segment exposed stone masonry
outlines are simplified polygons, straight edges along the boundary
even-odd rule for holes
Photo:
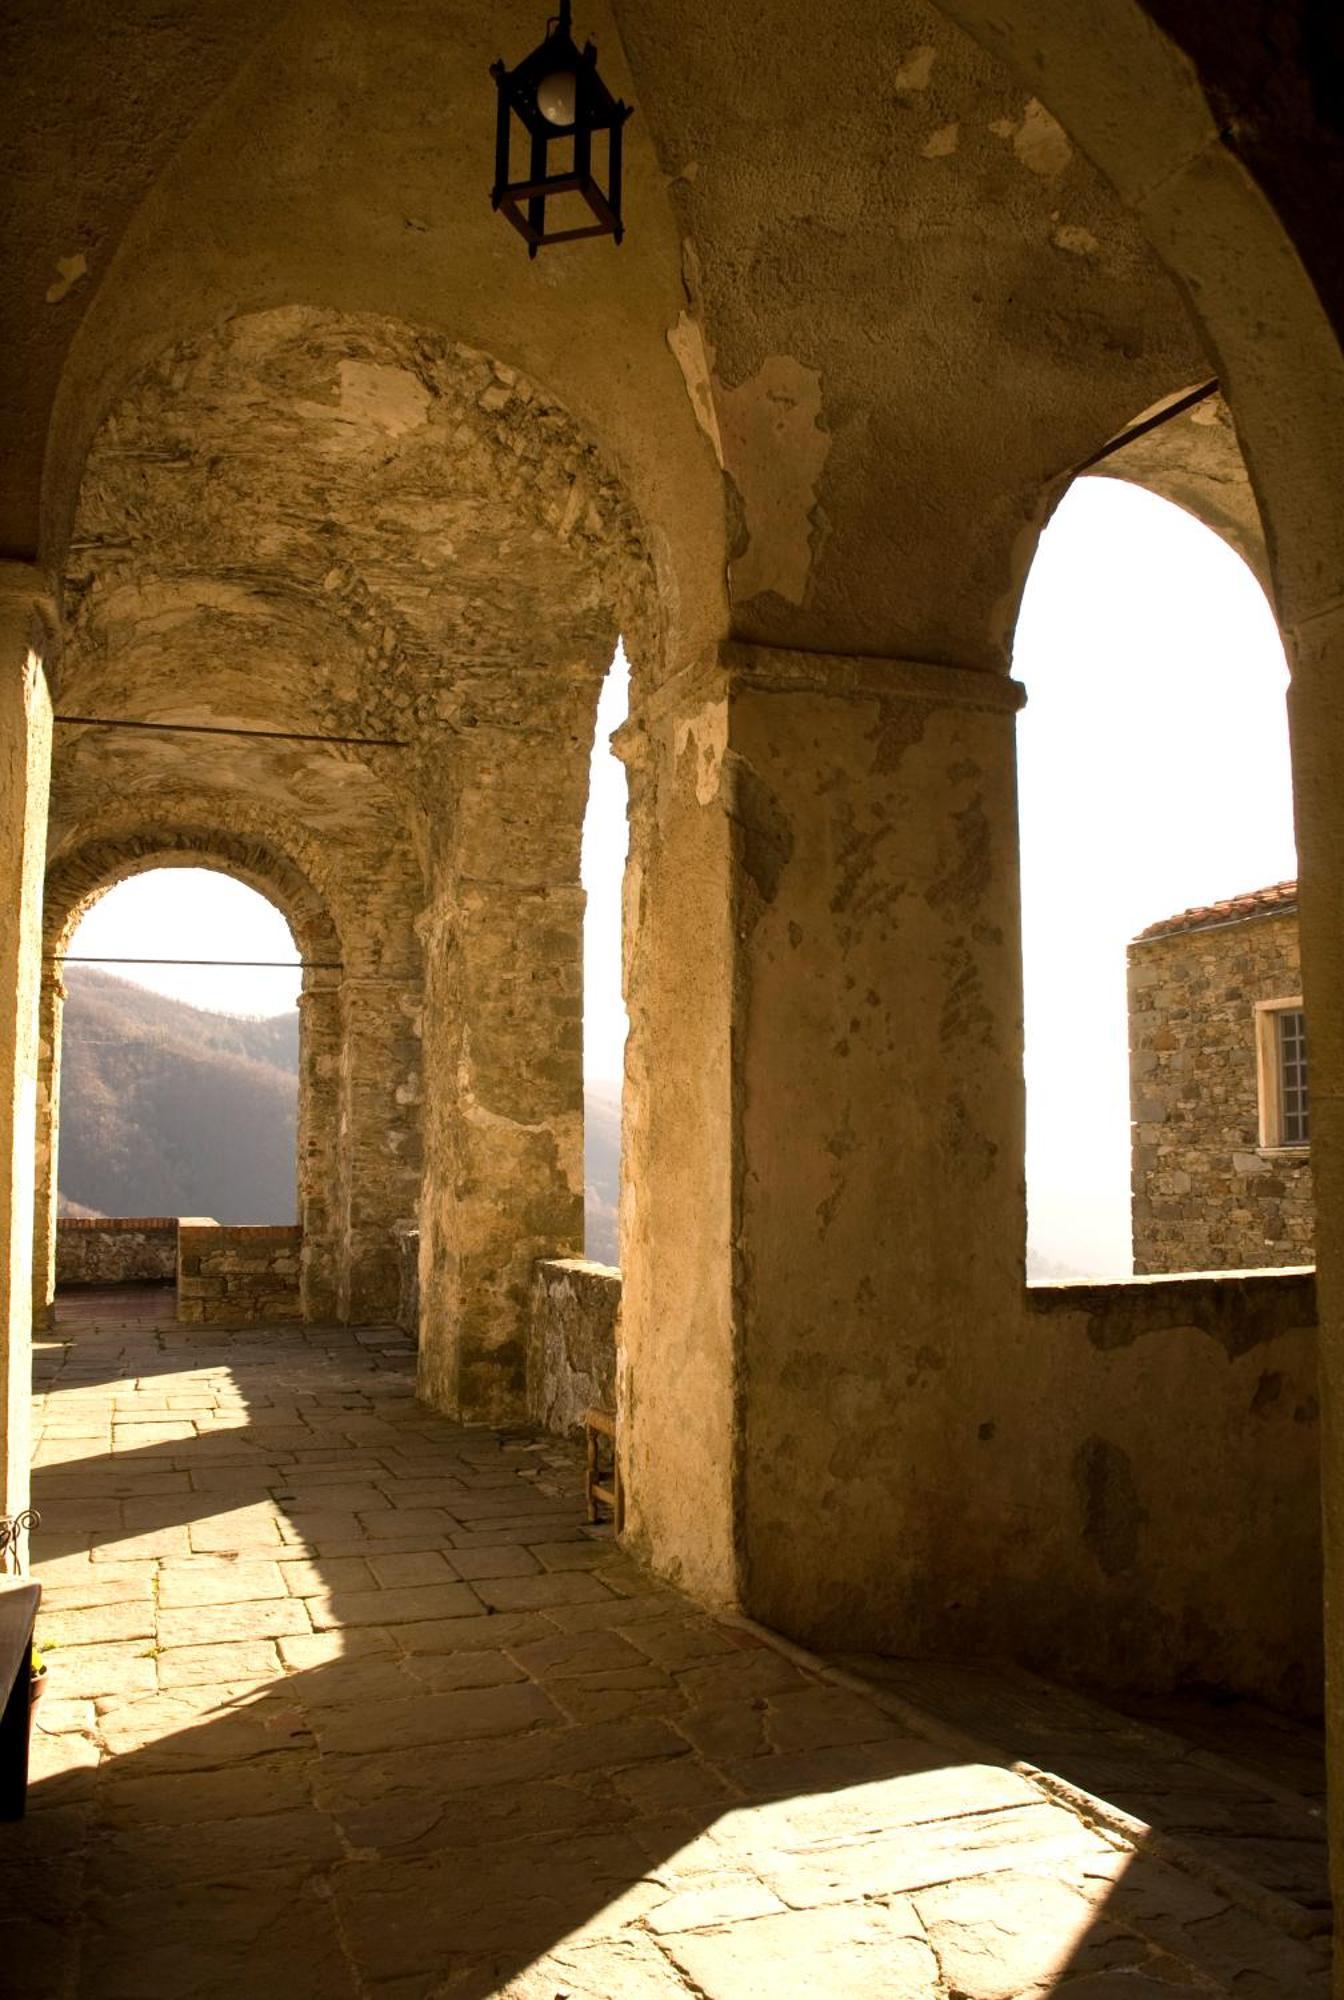
[[[540,1261],[534,1275],[528,1341],[528,1414],[531,1421],[560,1436],[579,1432],[587,1408],[596,1406],[616,1414],[617,1328],[621,1296],[621,1275],[616,1269],[584,1259]]]
[[[104,1285],[155,1280],[171,1281],[176,1277],[178,1221],[175,1217],[139,1218],[90,1218],[62,1217],[57,1222],[55,1274],[58,1285]]]
[[[301,1317],[300,1268],[302,1233],[298,1225],[222,1225],[203,1218],[182,1218],[178,1231],[177,1320],[183,1324],[202,1325],[277,1322]]]
[[[1212,912],[1202,928],[1158,927],[1130,945],[1128,970],[1133,1138],[1133,1267],[1140,1274],[1310,1264],[1314,1254],[1314,1200],[1309,1149],[1261,1150],[1255,1002],[1294,998],[1302,993],[1296,905],[1279,899],[1270,909],[1229,921]]]

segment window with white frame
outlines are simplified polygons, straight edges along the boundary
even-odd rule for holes
[[[1256,1005],[1259,1086],[1260,1146],[1267,1151],[1306,1148],[1309,1143],[1309,1095],[1306,1026],[1301,996]]]

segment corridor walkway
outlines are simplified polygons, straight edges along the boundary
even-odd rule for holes
[[[51,1685],[41,1705],[28,1821],[0,1829],[0,1991],[30,2000],[348,2000],[689,2000],[1030,2000],[1150,2000],[1193,1993],[1304,2000],[1326,1992],[1322,1953],[1225,1900],[1196,1877],[1135,1853],[1001,1764],[964,1762],[877,1704],[659,1586],[581,1521],[576,1455],[555,1441],[455,1427],[415,1403],[411,1345],[391,1329],[186,1330],[173,1324],[171,1293],[119,1293],[63,1305],[59,1333],[39,1350],[36,1551]]]

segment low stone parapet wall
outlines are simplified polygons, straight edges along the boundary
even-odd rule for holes
[[[298,1225],[221,1225],[208,1218],[182,1218],[178,1226],[177,1319],[184,1324],[241,1324],[301,1318],[300,1271],[302,1232]]]
[[[615,1411],[616,1333],[621,1295],[621,1275],[618,1269],[579,1259],[542,1261],[536,1264],[532,1289],[527,1358],[528,1408],[531,1421],[561,1436],[580,1431],[584,1412],[593,1405]]]
[[[178,1221],[176,1217],[92,1218],[61,1217],[56,1226],[56,1282],[58,1287],[105,1286],[172,1280],[176,1274]]]
[[[1121,1283],[1053,1285],[1028,1289],[1023,1399],[981,1432],[981,1456],[1010,1448],[1029,1454],[1035,1484],[1029,1533],[1054,1584],[1060,1620],[1048,1646],[1051,1666],[1107,1686],[1161,1689],[1197,1681],[1266,1700],[1278,1707],[1314,1713],[1321,1701],[1321,1548],[1317,1305],[1314,1273],[1300,1270],[1139,1278]]]

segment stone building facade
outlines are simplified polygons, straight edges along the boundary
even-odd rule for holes
[[[1132,1118],[1132,1211],[1135,1274],[1308,1265],[1314,1259],[1314,1208],[1308,1120],[1296,882],[1287,882],[1172,917],[1148,928],[1129,946],[1128,975]]]

